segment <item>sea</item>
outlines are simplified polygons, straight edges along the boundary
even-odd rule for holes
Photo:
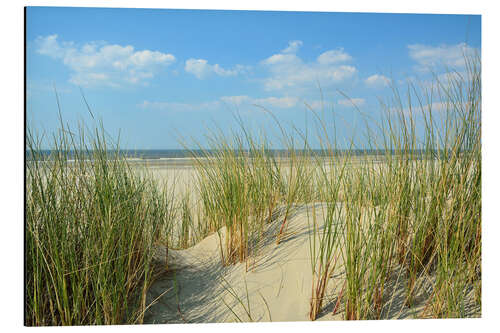
[[[183,159],[195,157],[211,157],[218,153],[216,150],[201,150],[197,149],[193,150],[179,149],[158,149],[136,150],[123,149],[121,150],[108,150],[106,155],[110,158],[114,158],[118,154],[127,159],[132,160],[151,160],[174,159]],[[295,149],[292,154],[303,156],[317,156],[344,155],[349,152],[351,156],[374,155],[385,155],[385,150],[337,150],[333,152],[319,149],[307,150]],[[26,149],[26,161],[35,160],[50,160],[54,155],[56,151],[52,150],[39,150],[35,152]],[[67,160],[73,160],[77,154],[85,156],[86,159],[92,159],[93,151],[81,151],[69,150],[58,153],[65,155]],[[285,149],[270,149],[265,151],[269,156],[280,158],[286,158],[291,156],[292,151]],[[251,157],[252,153],[247,150],[240,150],[235,152],[242,155]]]

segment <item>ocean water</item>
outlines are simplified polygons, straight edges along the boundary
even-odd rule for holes
[[[119,151],[113,150],[108,150],[108,155],[110,158],[114,156],[118,153],[124,157],[131,160],[154,160],[183,158],[183,159],[195,156],[213,156],[217,151],[209,150],[205,150],[165,149],[131,150],[124,149]],[[35,159],[44,160],[50,160],[55,151],[51,150],[40,150],[34,153],[26,149],[26,160],[31,160]],[[327,156],[332,154],[325,150],[302,150],[298,149],[293,152],[298,155],[314,156]],[[350,154],[355,156],[366,155],[381,155],[385,153],[381,150],[351,150]],[[290,152],[285,149],[270,149],[265,152],[271,156],[286,158],[290,156]],[[72,150],[63,152],[68,160],[74,159],[77,153],[91,159],[92,155],[92,151],[79,152]],[[340,155],[346,154],[346,150],[338,150],[333,153]],[[246,150],[238,151],[243,155],[247,155],[250,153]]]
[[[166,158],[184,158],[192,156],[192,152],[187,150],[173,149],[156,149],[154,150],[108,150],[107,153],[110,158],[113,158],[117,153],[128,159],[135,159],[150,160]],[[29,150],[26,150],[26,159],[31,160],[35,159],[46,160],[51,159],[55,152],[54,150],[40,150],[34,153]],[[59,152],[65,155],[68,160],[74,159],[77,153],[91,159],[93,152],[91,151],[80,151],[68,150],[70,151]]]

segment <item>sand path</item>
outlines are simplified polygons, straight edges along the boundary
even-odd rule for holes
[[[308,215],[311,207],[302,207],[297,210],[289,220],[286,237],[276,246],[275,236],[281,224],[281,218],[269,225],[262,238],[253,242],[255,252],[247,262],[225,267],[221,265],[220,252],[220,237],[224,238],[223,228],[220,235],[215,233],[189,249],[178,251],[169,250],[169,259],[170,271],[162,276],[150,289],[148,295],[148,304],[157,299],[156,303],[149,308],[145,318],[146,323],[198,323],[242,321],[294,321],[309,320],[309,303],[311,295],[311,269]],[[160,262],[165,260],[165,249],[159,249],[157,258]],[[319,319],[329,320],[334,319],[331,314],[324,311]],[[327,294],[332,294],[334,283],[330,283],[331,287]],[[321,214],[321,204],[316,211]],[[327,303],[326,309],[333,308]]]

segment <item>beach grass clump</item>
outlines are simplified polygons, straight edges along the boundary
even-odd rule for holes
[[[345,319],[376,319],[394,316],[408,308],[418,308],[416,317],[464,317],[480,307],[481,283],[481,82],[480,59],[467,57],[467,73],[450,72],[445,80],[436,76],[432,85],[419,86],[409,83],[406,108],[396,88],[394,92],[394,107],[383,105],[385,117],[365,134],[370,146],[378,150],[376,161],[373,155],[355,156],[350,148],[344,155],[350,166],[344,173],[334,175],[339,180],[327,188],[338,189],[323,197],[331,208],[342,198],[342,214],[337,215],[344,223],[341,232],[333,233],[335,240],[327,232],[320,237],[314,236],[312,240],[319,243],[320,252],[313,256],[313,285],[310,318],[314,319],[319,310],[317,301],[322,299],[326,271],[325,267],[336,258],[333,253],[340,251],[342,270],[345,274],[345,286],[341,293]],[[399,283],[404,286],[404,299],[399,308],[395,310],[393,301],[399,291],[393,286]],[[323,175],[327,175],[338,160],[333,154],[328,154],[331,162],[319,164]],[[330,142],[325,134],[322,142]],[[330,229],[327,217],[326,232]],[[323,177],[328,185],[329,178]]]
[[[326,128],[323,120],[318,117],[323,131],[320,136],[320,141],[322,156],[314,155],[309,148],[309,154],[315,165],[315,195],[309,198],[313,202],[317,200],[326,204],[326,214],[324,214],[322,224],[318,223],[316,205],[312,205],[312,223],[310,223],[311,232],[309,234],[310,253],[312,274],[312,291],[310,303],[309,320],[315,320],[321,311],[325,300],[325,295],[329,281],[337,267],[341,265],[341,238],[344,232],[344,207],[342,203],[343,184],[348,170],[349,157],[338,155],[337,142],[330,142]],[[318,115],[311,109],[316,116]]]
[[[201,200],[209,232],[217,232],[224,226],[226,234],[224,248],[221,254],[223,265],[246,261],[248,256],[249,236],[258,230],[263,231],[263,225],[273,217],[280,197],[279,176],[279,166],[268,154],[265,144],[258,146],[250,136],[235,135],[230,140],[220,133],[210,138],[210,150],[201,149],[202,153],[194,156],[198,173],[198,183]]]
[[[226,141],[221,140],[220,145],[213,156],[205,155],[206,162],[198,158],[198,166],[200,194],[210,231],[218,232],[220,227],[225,227],[226,233],[224,249],[221,253],[223,265],[246,260],[247,253],[247,245],[249,229],[250,199],[248,195],[248,186],[245,157],[240,147],[235,147]]]
[[[343,230],[340,222],[342,215],[342,206],[336,204],[333,200],[327,203],[324,223],[320,228],[317,218],[316,208],[313,204],[312,211],[312,221],[310,237],[311,267],[313,275],[312,278],[312,292],[309,316],[310,320],[315,320],[320,312],[324,301],[326,289],[330,278],[339,264],[340,255],[339,248],[340,243],[339,239]],[[339,193],[334,190],[329,195],[335,195]]]
[[[251,239],[258,239],[264,232],[266,226],[277,218],[282,218],[277,238],[277,244],[285,233],[288,219],[296,207],[296,204],[304,200],[304,194],[312,190],[308,183],[310,179],[307,158],[299,155],[293,147],[284,151],[282,156],[277,156],[273,153],[265,134],[255,138],[241,124],[241,133],[234,133],[229,138],[221,133],[212,133],[208,137],[208,149],[201,147],[194,155],[198,178],[199,193],[208,229],[212,232],[217,232],[224,226],[226,234],[224,248],[221,253],[223,265],[245,261],[253,249]]]
[[[60,133],[53,136],[53,145],[50,156],[43,155],[39,139],[28,128],[27,135],[26,190],[26,241],[25,245],[26,301],[25,324],[29,326],[62,325],[80,325],[141,323],[146,306],[146,292],[153,279],[152,259],[154,242],[159,239],[164,228],[169,205],[157,191],[156,186],[150,179],[133,174],[116,146],[109,144],[102,126],[96,130],[92,136],[87,136],[81,126],[78,136],[72,133],[61,121]]]
[[[413,306],[415,295],[422,291],[417,280],[432,281],[433,287],[422,316],[439,317],[463,317],[468,301],[467,294],[480,278],[481,199],[481,99],[480,62],[476,59],[467,59],[467,73],[459,75],[451,71],[444,81],[436,78],[435,87],[418,89],[411,85],[411,95],[418,106],[412,111],[399,108],[397,114],[399,118],[395,127],[388,116],[390,144],[396,152],[387,159],[389,177],[393,178],[390,183],[397,184],[390,187],[389,208],[397,213],[389,215],[387,223],[396,225],[396,253],[398,262],[404,270],[406,281],[406,306]],[[423,125],[424,138],[421,142],[417,141],[418,122]],[[439,101],[440,110],[435,110],[430,99],[433,93]],[[398,133],[393,128],[400,128]]]

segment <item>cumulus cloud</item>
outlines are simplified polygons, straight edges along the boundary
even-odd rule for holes
[[[210,65],[207,60],[203,59],[197,59],[191,58],[185,61],[185,71],[194,75],[199,79],[204,79],[212,73],[221,76],[234,76],[239,74],[249,69],[245,66],[239,65],[234,66],[232,69],[225,69],[218,64]]]
[[[377,74],[375,74],[365,79],[365,83],[368,87],[375,88],[385,87],[389,85],[391,80],[383,75]]]
[[[466,63],[465,56],[472,56],[479,51],[475,48],[471,47],[465,43],[460,43],[455,45],[445,45],[433,46],[418,44],[408,45],[409,57],[418,63],[417,68],[420,70],[425,70],[432,69],[437,66],[446,66],[454,68],[464,68]]]
[[[283,54],[279,53],[281,54],[275,54],[261,62],[266,65],[285,65],[283,64],[292,65],[298,65],[302,63],[301,59],[294,54]]]
[[[136,51],[133,46],[110,45],[105,42],[91,42],[79,45],[73,42],[59,42],[57,34],[43,37],[41,36],[35,39],[36,52],[60,61],[71,70],[70,82],[77,85],[88,86],[103,85],[116,87],[121,86],[125,83],[132,84],[145,84],[158,73],[159,69],[170,65],[177,59],[171,54],[147,50]]]
[[[361,98],[351,98],[347,99],[343,99],[338,101],[338,104],[345,107],[360,107],[364,105],[365,103],[365,99]]]
[[[276,90],[282,90],[292,88],[302,88],[314,85],[319,81],[324,86],[341,82],[353,76],[358,70],[353,66],[344,64],[353,58],[342,49],[330,50],[319,55],[315,62],[307,63],[295,54],[298,49],[303,43],[300,41],[292,41],[284,50],[265,59],[261,62],[269,71],[270,75],[264,79],[264,88],[269,91]]]
[[[191,73],[200,79],[208,75],[211,71],[211,67],[206,60],[202,59],[188,59],[185,63],[185,70],[190,73]]]
[[[343,48],[327,51],[318,56],[317,61],[318,63],[326,65],[349,61],[353,58],[350,55],[344,52]]]

